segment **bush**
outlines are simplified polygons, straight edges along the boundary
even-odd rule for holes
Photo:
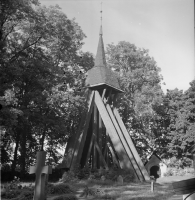
[[[1,181],[3,182],[12,181],[16,175],[16,177],[19,177],[20,176],[20,172],[16,171],[13,172],[11,169],[11,166],[8,164],[2,164],[1,169]]]
[[[165,178],[166,177],[175,175],[174,174],[173,171],[170,167],[170,169],[168,169],[166,173],[164,173]]]
[[[34,195],[34,191],[23,191],[20,196],[19,196],[17,200],[32,200]]]
[[[8,191],[1,195],[1,197],[6,198],[4,199],[19,200],[32,200],[34,195],[34,191],[18,190],[11,190],[9,191]]]
[[[186,168],[184,169],[186,174],[189,175],[187,174],[191,175],[195,175],[195,169],[193,168]]]
[[[62,183],[59,184],[51,185],[48,187],[48,194],[66,194],[73,193],[73,191],[68,184]]]
[[[87,167],[86,167],[82,169],[79,167],[77,167],[72,170],[67,172],[64,172],[61,179],[60,178],[60,182],[64,182],[64,183],[68,182],[72,182],[78,180],[86,179],[90,180],[94,179],[97,180],[101,180],[101,177],[105,177],[106,180],[116,181],[118,176],[121,175],[123,178],[125,182],[131,182],[135,180],[134,172],[130,171],[132,170],[128,170],[112,168],[108,170],[104,169],[91,169]]]
[[[11,189],[15,189],[22,188],[20,180],[20,178],[17,178],[15,175],[14,180],[11,181],[9,185],[10,190]]]
[[[173,157],[169,160],[168,167],[175,168],[181,168],[188,167],[192,166],[192,159],[185,157],[181,158],[183,159],[178,159],[175,157]]]
[[[80,180],[83,179],[88,179],[91,173],[91,169],[88,167],[80,168],[82,167],[78,166],[74,168],[73,171],[75,178]]]
[[[1,194],[1,198],[2,197],[6,199],[12,199],[20,195],[21,194],[21,190],[10,190],[8,191],[4,192],[6,193]]]
[[[118,176],[121,175],[123,177],[123,181],[127,182],[131,182],[135,180],[134,172],[130,171],[132,170],[117,169],[112,169],[110,170],[109,170],[106,176],[106,178],[113,181],[117,181]]]
[[[168,168],[167,173],[166,171],[165,176],[179,176],[190,175],[194,175],[194,169],[192,168],[184,168],[186,169],[178,168]]]
[[[71,182],[77,180],[77,179],[73,171],[67,171],[69,172],[64,172],[62,176],[62,179],[59,180],[65,183],[68,182]]]

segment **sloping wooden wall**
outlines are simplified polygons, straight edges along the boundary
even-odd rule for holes
[[[125,169],[129,169],[134,172],[137,178],[141,181],[150,180],[148,173],[145,168],[140,158],[129,134],[126,129],[124,124],[116,108],[115,108],[109,104],[109,99],[105,100],[105,89],[101,94],[97,91],[92,91],[89,97],[87,113],[83,116],[83,120],[77,134],[75,138],[72,138],[68,147],[67,151],[68,159],[68,165],[70,170],[79,165],[82,167],[89,165],[89,159],[91,162],[92,168],[104,168],[108,169],[110,164],[111,156],[113,163],[120,168]]]

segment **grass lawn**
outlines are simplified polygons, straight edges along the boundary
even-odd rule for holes
[[[98,200],[108,199],[113,200],[171,200],[175,199],[179,200],[182,199],[182,195],[175,198],[174,193],[171,182],[179,181],[179,180],[191,178],[191,176],[169,176],[171,177],[166,177],[158,179],[154,186],[154,192],[151,192],[151,182],[134,182],[119,184],[119,183],[108,180],[103,181],[99,180],[84,180],[72,182],[65,182],[69,185],[73,192],[65,195],[66,196],[74,196],[74,199],[83,200],[85,199]],[[47,200],[54,200],[60,194],[56,193],[52,195],[48,193]],[[22,183],[23,187],[25,185],[27,186],[31,183]],[[53,183],[53,185],[57,185],[61,183]],[[71,200],[73,198],[66,198]]]
[[[71,184],[74,189],[76,197],[81,200],[87,199],[96,200],[102,199],[119,200],[168,200],[174,193],[170,184],[162,185],[155,183],[155,185],[154,192],[151,192],[151,187],[150,183],[125,183],[122,185],[108,181],[103,182],[101,181],[97,181],[93,180],[95,181],[81,181],[77,183]],[[88,194],[87,196],[85,192],[83,192],[85,189],[87,185],[89,190],[89,196]],[[101,191],[101,193],[95,194],[91,195],[90,191]],[[48,196],[47,200],[51,200],[55,199],[54,196]]]

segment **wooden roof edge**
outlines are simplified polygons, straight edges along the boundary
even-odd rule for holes
[[[144,166],[148,163],[153,155],[155,155],[161,162],[162,160],[156,153],[156,151],[154,151],[145,163]]]
[[[92,85],[89,86],[85,86],[89,88],[103,85],[106,85],[116,90],[122,92],[120,93],[124,93],[124,91],[120,89],[106,83],[100,83]]]
[[[155,150],[151,156],[154,155],[161,161],[163,160],[157,155],[156,151]]]

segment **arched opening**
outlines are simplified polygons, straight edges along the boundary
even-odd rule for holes
[[[155,178],[159,178],[158,172],[159,170],[159,166],[152,166],[150,169],[150,176],[154,176]]]

